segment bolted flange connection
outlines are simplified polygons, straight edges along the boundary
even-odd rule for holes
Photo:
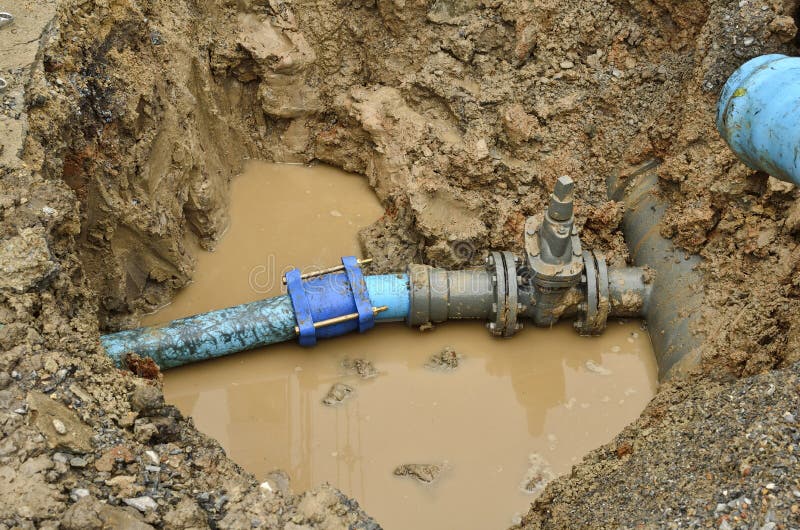
[[[569,176],[562,176],[557,181],[545,212],[527,218],[525,236],[525,258],[521,259],[510,252],[497,251],[489,252],[483,270],[449,271],[424,265],[409,265],[408,273],[410,287],[408,324],[418,325],[462,318],[485,318],[488,331],[497,337],[510,337],[522,328],[522,320],[527,317],[537,326],[550,327],[563,317],[576,316],[575,328],[583,335],[598,335],[604,330],[609,316],[633,316],[642,314],[650,294],[643,270],[629,267],[609,270],[602,252],[583,250],[574,218],[574,182]]]
[[[486,327],[494,336],[510,337],[523,326],[517,321],[520,307],[518,300],[517,265],[520,259],[510,252],[491,252],[486,260],[487,271],[491,276],[494,289],[494,301],[492,305],[491,317]]]
[[[610,310],[609,283],[609,277],[605,257],[597,251],[589,252],[583,252],[584,268],[585,272],[582,278],[582,284],[584,299],[578,306],[578,314],[574,325],[580,334],[585,336],[598,335],[605,330]]]

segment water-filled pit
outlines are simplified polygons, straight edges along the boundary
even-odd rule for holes
[[[273,469],[285,469],[296,492],[328,481],[355,499],[386,528],[502,528],[526,510],[535,492],[523,491],[551,473],[563,474],[588,451],[604,443],[637,417],[656,389],[656,368],[648,338],[638,322],[611,322],[601,338],[580,338],[567,322],[548,330],[527,328],[512,339],[493,339],[479,322],[449,322],[424,333],[400,324],[381,324],[368,333],[324,341],[311,350],[287,343],[170,371],[165,374],[165,397],[193,418],[200,429],[220,441],[231,457],[261,480]],[[384,213],[364,178],[324,166],[310,167],[254,163],[231,184],[231,227],[214,252],[199,254],[194,282],[178,294],[171,305],[144,319],[146,325],[281,294],[281,275],[292,266],[311,269],[333,266],[342,255],[360,254],[357,232]],[[392,474],[402,464],[444,464],[440,478],[430,485]],[[446,370],[427,367],[430,357],[449,348],[459,355],[458,368]],[[321,403],[335,383],[344,383],[354,390],[341,404],[331,406]],[[345,369],[345,360],[369,360],[379,373],[366,379]]]

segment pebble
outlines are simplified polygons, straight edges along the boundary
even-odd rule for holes
[[[796,419],[794,415],[790,412],[786,411],[782,416],[783,420],[788,423],[794,423]]]
[[[745,46],[749,46],[752,45],[755,41],[756,40],[752,37],[746,37],[743,39],[743,43]]]
[[[148,465],[144,468],[149,472],[160,473],[161,469],[161,467],[159,466]]]
[[[65,463],[69,462],[67,456],[63,453],[57,452],[53,454],[52,458],[54,462],[59,463]]]
[[[567,60],[560,62],[560,67],[563,69],[570,69],[574,68],[575,64],[571,61]]]
[[[61,435],[66,435],[67,431],[66,427],[62,421],[58,419],[53,419],[52,422],[53,426],[57,433]]]
[[[76,501],[81,498],[88,496],[90,493],[88,489],[82,488],[76,488],[70,491],[70,500]]]
[[[160,460],[157,453],[155,451],[151,450],[146,450],[145,454],[154,465],[160,464]]]
[[[124,499],[124,502],[128,505],[140,511],[141,512],[145,512],[149,510],[153,510],[157,509],[158,505],[151,497],[147,496],[141,496],[143,497],[129,498]]]
[[[85,459],[81,457],[74,457],[69,460],[69,463],[71,467],[82,468],[86,467],[87,463],[86,459]]]
[[[132,409],[137,412],[151,412],[159,408],[163,405],[163,394],[159,389],[151,385],[143,384],[135,388],[131,393],[129,398]]]

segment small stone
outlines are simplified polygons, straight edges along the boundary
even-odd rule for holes
[[[88,489],[82,488],[76,488],[70,491],[70,498],[74,503],[81,498],[88,496],[90,493]]]
[[[128,498],[124,499],[125,504],[134,508],[144,513],[148,511],[156,510],[158,506],[156,502],[152,498],[148,496],[141,496],[143,497]]]
[[[728,505],[725,503],[718,503],[715,509],[715,513],[723,513],[728,511]]]
[[[723,520],[720,524],[718,528],[718,530],[733,530],[729,523],[725,520]]]
[[[623,72],[618,69],[613,69],[611,73],[616,78],[622,78],[623,76]]]
[[[753,44],[755,41],[756,40],[752,37],[748,37],[750,36],[743,38],[743,43],[745,46],[749,46]]]
[[[67,431],[66,427],[62,421],[58,419],[54,419],[52,420],[53,426],[54,428],[57,433],[61,435],[66,435]]]
[[[768,490],[775,490],[776,488],[776,484],[774,483],[767,483],[764,487]]]
[[[129,397],[131,407],[134,411],[147,413],[159,409],[163,406],[163,393],[157,388],[148,384],[141,384],[132,391]]]
[[[794,423],[796,419],[794,415],[790,412],[786,411],[782,416],[783,421],[787,423]]]
[[[560,62],[560,67],[565,70],[571,69],[575,67],[575,65],[572,61],[566,60]]]
[[[68,461],[67,455],[63,453],[57,452],[53,454],[52,458],[54,462],[59,463],[67,463]]]
[[[82,468],[86,467],[87,463],[86,459],[85,459],[81,457],[74,457],[69,460],[69,463],[72,468],[73,467],[78,468]]]
[[[160,473],[161,471],[161,467],[159,466],[158,466],[149,465],[145,466],[146,471],[156,473]]]
[[[777,526],[778,525],[774,522],[768,522],[766,523],[760,527],[760,530],[775,530]]]
[[[155,451],[151,450],[146,450],[145,454],[152,463],[152,464],[156,465],[160,464],[160,460],[158,455]]]

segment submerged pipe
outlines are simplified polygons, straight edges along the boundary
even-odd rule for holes
[[[764,172],[778,179],[800,185],[800,58],[774,54],[754,58],[743,65],[727,80],[720,97],[717,110],[717,129],[736,155],[752,169]]]

